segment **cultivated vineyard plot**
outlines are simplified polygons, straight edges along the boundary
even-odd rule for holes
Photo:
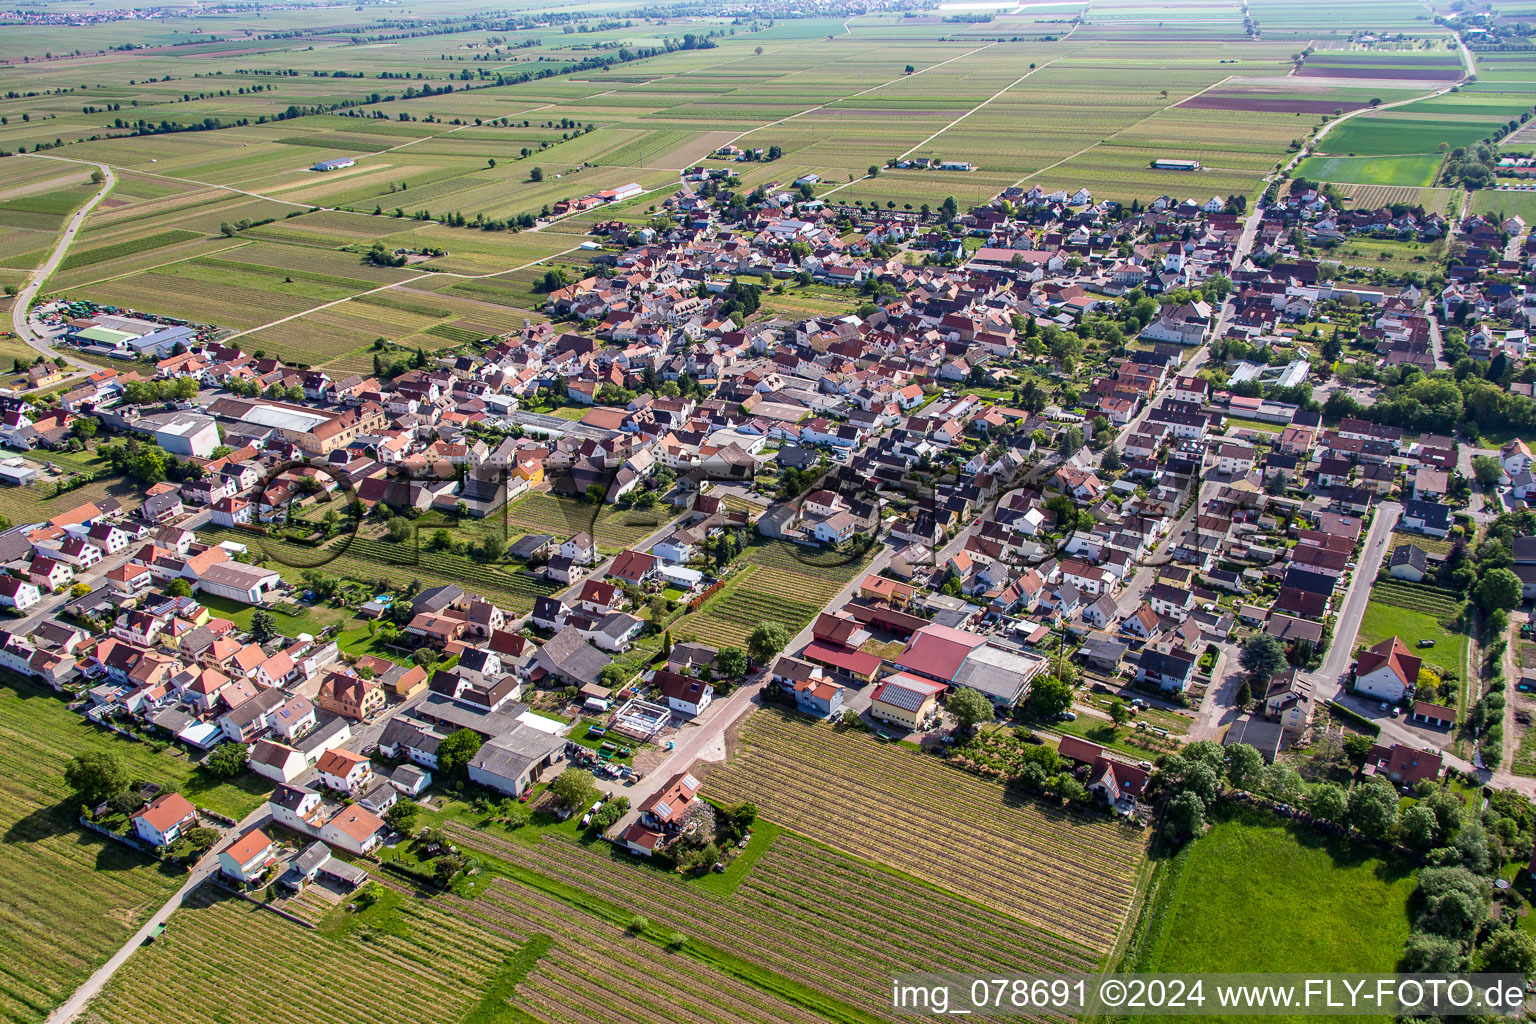
[[[718,1024],[765,1024],[820,1021],[819,1016],[681,953],[672,952],[537,891],[498,878],[477,901],[442,895],[434,901],[443,911],[472,924],[483,934],[493,934],[519,942],[542,934],[556,940],[519,985],[513,1003],[539,1019],[562,1024],[685,1021]]]
[[[879,743],[861,734],[840,734],[831,727],[765,711],[753,716],[742,730],[740,755],[708,776],[711,795],[725,802],[753,801],[766,817],[811,838],[926,879],[1103,953],[1112,946],[1132,900],[1137,869],[1145,852],[1145,835],[1105,816],[1050,806],[959,772],[925,756]]]
[[[1097,958],[1092,951],[936,888],[926,886],[782,832],[733,894],[723,896],[608,854],[550,837],[537,846],[506,841],[460,826],[450,826],[457,840],[648,918],[659,927],[683,932],[698,942],[744,956],[781,976],[821,991],[836,992],[864,1011],[886,1017],[886,975],[898,970],[1031,970],[1049,973],[1094,970]],[[892,886],[899,887],[905,900],[925,907],[921,926],[893,908]],[[743,936],[752,936],[751,949],[742,950]]]
[[[229,1021],[264,1022],[322,1020],[345,1024],[396,1024],[401,1021],[450,1021],[462,1016],[476,1001],[515,943],[502,934],[480,930],[435,903],[407,898],[399,905],[400,922],[387,929],[362,929],[338,939],[303,928],[208,884],[199,889],[175,916],[167,938],[135,954],[87,1010],[84,1021],[118,1024],[158,1024],[171,1020],[193,1024]],[[366,979],[366,996],[357,985]]]

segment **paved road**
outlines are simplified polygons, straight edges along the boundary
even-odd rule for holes
[[[108,961],[93,973],[70,997],[49,1015],[46,1024],[71,1024],[127,961],[134,951],[141,947],[157,927],[167,921],[188,895],[205,882],[218,868],[218,853],[252,828],[264,826],[270,818],[264,803],[249,814],[236,826],[226,832],[224,836],[193,868],[183,886],[154,913],[143,924]]]
[[[1370,590],[1390,546],[1391,532],[1402,511],[1402,506],[1395,502],[1383,502],[1378,508],[1353,574],[1349,590],[1337,616],[1334,635],[1322,666],[1310,675],[1315,699],[1331,699],[1343,689],[1342,679],[1352,658],[1357,634],[1369,597]]]
[[[51,359],[60,354],[70,364],[87,372],[95,372],[98,367],[69,354],[55,351],[44,336],[34,331],[28,321],[28,313],[31,302],[46,281],[60,264],[87,217],[115,185],[116,177],[105,164],[92,164],[104,173],[105,179],[99,192],[88,201],[71,217],[53,252],[42,266],[35,270],[12,302],[12,327],[20,339],[46,357]]]

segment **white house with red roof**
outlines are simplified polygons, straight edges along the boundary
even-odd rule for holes
[[[1421,659],[1411,654],[1401,640],[1393,636],[1370,648],[1358,658],[1355,670],[1355,690],[1359,693],[1394,703],[1402,700],[1409,689],[1417,685],[1418,674],[1422,663]]]
[[[641,824],[651,829],[668,830],[676,828],[682,821],[696,797],[701,784],[691,773],[681,772],[676,775],[660,790],[643,801],[639,807]]]
[[[241,883],[248,883],[260,877],[275,860],[272,840],[260,829],[253,829],[218,854],[221,873]]]
[[[335,748],[324,753],[316,763],[320,783],[336,792],[357,794],[366,788],[372,774],[370,760],[359,754],[340,748]]]
[[[136,834],[144,841],[158,847],[171,845],[186,831],[197,826],[198,821],[196,809],[187,798],[177,793],[166,793],[157,797],[133,816],[133,822]]]
[[[326,842],[359,856],[369,854],[380,844],[386,824],[375,814],[358,804],[353,804],[343,809],[320,827],[320,837]]]

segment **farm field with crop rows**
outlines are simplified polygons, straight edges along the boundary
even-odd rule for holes
[[[693,637],[713,645],[743,645],[756,626],[768,620],[784,625],[792,637],[815,618],[816,614],[870,561],[866,556],[849,562],[846,555],[800,547],[789,542],[759,539],[739,556],[746,566],[743,576],[732,581],[698,610],[675,621],[670,629],[679,638]]]
[[[122,1024],[158,1024],[170,1020],[187,1022],[328,1020],[344,1024],[395,1024],[403,1020],[455,1020],[480,1001],[482,990],[516,941],[501,932],[478,928],[433,902],[408,898],[398,901],[396,916],[386,928],[363,925],[350,934],[332,936],[304,928],[232,895],[213,883],[205,883],[178,913],[164,938],[136,954],[89,1007],[84,1019]],[[335,983],[345,977],[368,979],[368,996],[359,999],[355,985]]]
[[[233,783],[214,784],[194,774],[192,762],[172,749],[158,754],[145,744],[117,738],[66,708],[60,697],[7,673],[0,675],[0,830],[7,840],[0,848],[0,952],[7,966],[0,973],[0,1021],[39,1022],[181,885],[185,875],[162,867],[146,855],[89,834],[75,821],[79,810],[62,775],[69,757],[89,751],[108,750],[123,759],[134,778],[177,784],[194,804],[237,817],[253,808],[260,798]]]
[[[1145,835],[1103,815],[1050,806],[956,771],[927,756],[773,710],[761,710],[742,726],[738,756],[708,773],[707,787],[721,802],[753,801],[767,818],[821,842],[978,898],[991,907],[1103,953],[1111,947],[1129,908],[1136,873],[1145,849]],[[947,868],[933,879],[932,865],[943,861]]]
[[[852,858],[781,830],[732,893],[721,894],[613,853],[602,844],[580,845],[551,836],[538,843],[505,841],[456,824],[449,829],[464,844],[652,922],[660,931],[679,931],[703,946],[732,951],[795,983],[839,995],[866,1012],[891,1019],[883,970],[1001,970],[1011,963],[1042,972],[1092,970],[1098,959],[1091,951],[925,883]],[[922,927],[890,915],[888,890],[899,884],[926,908]],[[751,950],[742,948],[742,936],[753,936]]]
[[[617,550],[626,547],[662,527],[671,516],[663,510],[624,510],[612,505],[596,505],[575,499],[542,492],[537,492],[516,499],[506,507],[505,516],[509,537],[515,538],[523,533],[543,533],[553,536],[558,544],[578,532],[589,532],[601,548]]]

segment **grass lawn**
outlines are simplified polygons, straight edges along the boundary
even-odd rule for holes
[[[1042,724],[1041,728],[1054,732],[1076,736],[1139,760],[1145,759],[1154,760],[1159,754],[1176,750],[1180,744],[1172,738],[1165,739],[1150,733],[1137,730],[1131,725],[1117,727],[1113,723],[1097,717],[1080,714],[1076,721],[1051,722]]]
[[[299,604],[297,614],[289,613],[295,606],[289,605],[271,609],[277,628],[283,635],[292,637],[302,633],[316,635],[327,626],[336,625],[360,626],[360,620],[355,620],[350,609],[333,607],[322,604],[308,605]],[[197,599],[212,615],[232,621],[243,630],[248,630],[251,619],[257,609],[244,603],[208,594],[200,594]]]
[[[1277,434],[1283,432],[1283,426],[1278,424],[1255,420],[1228,416],[1226,420],[1228,428],[1239,428]]]
[[[409,650],[385,645],[369,632],[366,624],[344,630],[336,636],[338,646],[344,653],[357,657],[368,655],[381,658],[401,664],[409,664]]]
[[[1423,611],[1401,607],[1373,599],[1368,604],[1359,629],[1357,645],[1371,646],[1391,636],[1398,636],[1415,656],[1419,657],[1428,665],[1452,669],[1459,673],[1463,671],[1467,637],[1446,628],[1439,619]],[[1433,639],[1436,646],[1420,649],[1417,645],[1420,639]]]
[[[1290,829],[1278,820],[1255,810],[1225,811],[1209,832],[1161,866],[1125,970],[1150,972],[1269,972],[1336,971],[1391,972],[1401,955],[1410,931],[1409,900],[1415,885],[1411,864],[1377,859],[1348,841]]]

